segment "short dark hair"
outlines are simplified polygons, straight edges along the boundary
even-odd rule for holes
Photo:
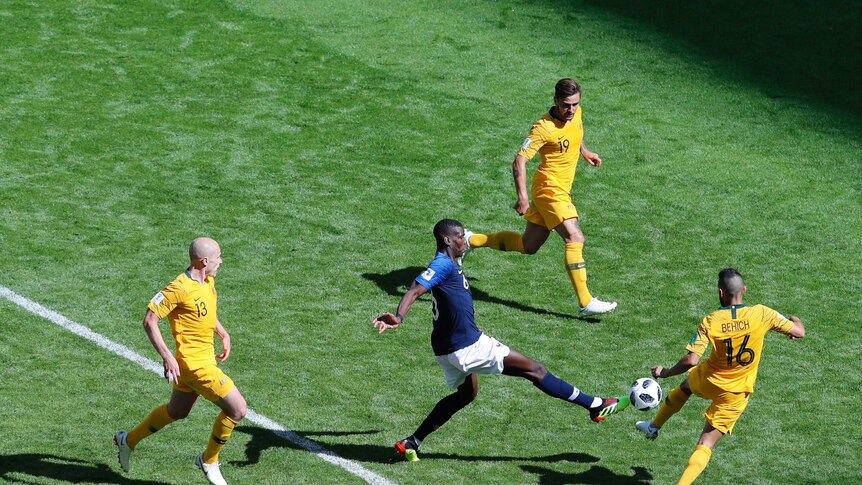
[[[459,221],[452,219],[442,219],[435,224],[433,231],[437,244],[437,249],[440,250],[445,249],[447,246],[443,239],[446,236],[450,236],[456,233],[457,230],[463,228],[463,226]]]
[[[718,276],[718,287],[726,292],[730,296],[735,296],[741,294],[745,286],[743,278],[740,272],[734,268],[726,268],[721,270]]]
[[[578,82],[571,78],[564,78],[559,80],[556,84],[555,89],[555,99],[563,99],[573,95],[581,92],[581,88]]]

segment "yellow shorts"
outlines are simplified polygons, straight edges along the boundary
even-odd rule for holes
[[[179,380],[179,384],[172,384],[173,389],[183,392],[194,392],[212,402],[225,398],[235,385],[231,378],[224,373],[219,367],[214,365],[192,370],[181,367]]]
[[[550,230],[552,230],[565,220],[579,217],[577,210],[569,196],[545,196],[541,194],[533,194],[533,198],[527,212],[523,215],[526,220],[535,224],[543,226]]]
[[[689,385],[692,391],[698,396],[713,401],[704,414],[706,421],[716,429],[725,434],[731,434],[735,424],[747,406],[751,393],[747,392],[731,392],[725,391],[710,382],[698,372],[696,367],[688,376]]]

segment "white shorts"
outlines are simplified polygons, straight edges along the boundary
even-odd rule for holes
[[[461,385],[469,374],[501,374],[504,367],[504,358],[510,354],[510,348],[493,338],[482,333],[478,341],[469,346],[446,355],[436,356],[438,363],[442,369],[448,386],[453,389]]]

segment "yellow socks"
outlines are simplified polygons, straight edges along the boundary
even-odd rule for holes
[[[478,248],[487,247],[502,251],[516,251],[521,253],[525,253],[523,242],[521,234],[507,231],[489,234],[473,234],[469,241],[471,248]]]
[[[652,424],[660,428],[671,416],[680,410],[690,397],[691,396],[682,391],[680,387],[674,387],[661,405],[657,414],[652,420]]]
[[[694,452],[690,457],[686,468],[677,485],[689,485],[699,476],[706,467],[712,455],[712,450],[704,445],[697,445],[697,446]]]
[[[233,430],[237,423],[230,418],[222,411],[216,419],[212,428],[212,434],[206,449],[203,454],[203,459],[204,463],[211,464],[217,462],[219,453],[229,438]]]
[[[565,252],[564,263],[577,297],[580,306],[584,307],[588,305],[593,298],[587,287],[587,276],[583,254],[584,243],[565,243]]]
[[[127,440],[128,446],[133,450],[138,442],[143,439],[158,431],[167,425],[175,421],[175,419],[171,418],[167,411],[167,403],[156,408],[140,423],[128,433]]]

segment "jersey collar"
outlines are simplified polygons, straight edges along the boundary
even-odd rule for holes
[[[199,284],[201,284],[191,276],[190,272],[190,268],[188,268],[188,269],[184,271],[184,274],[191,280]],[[204,284],[206,282],[209,277],[210,276],[205,276]]]

